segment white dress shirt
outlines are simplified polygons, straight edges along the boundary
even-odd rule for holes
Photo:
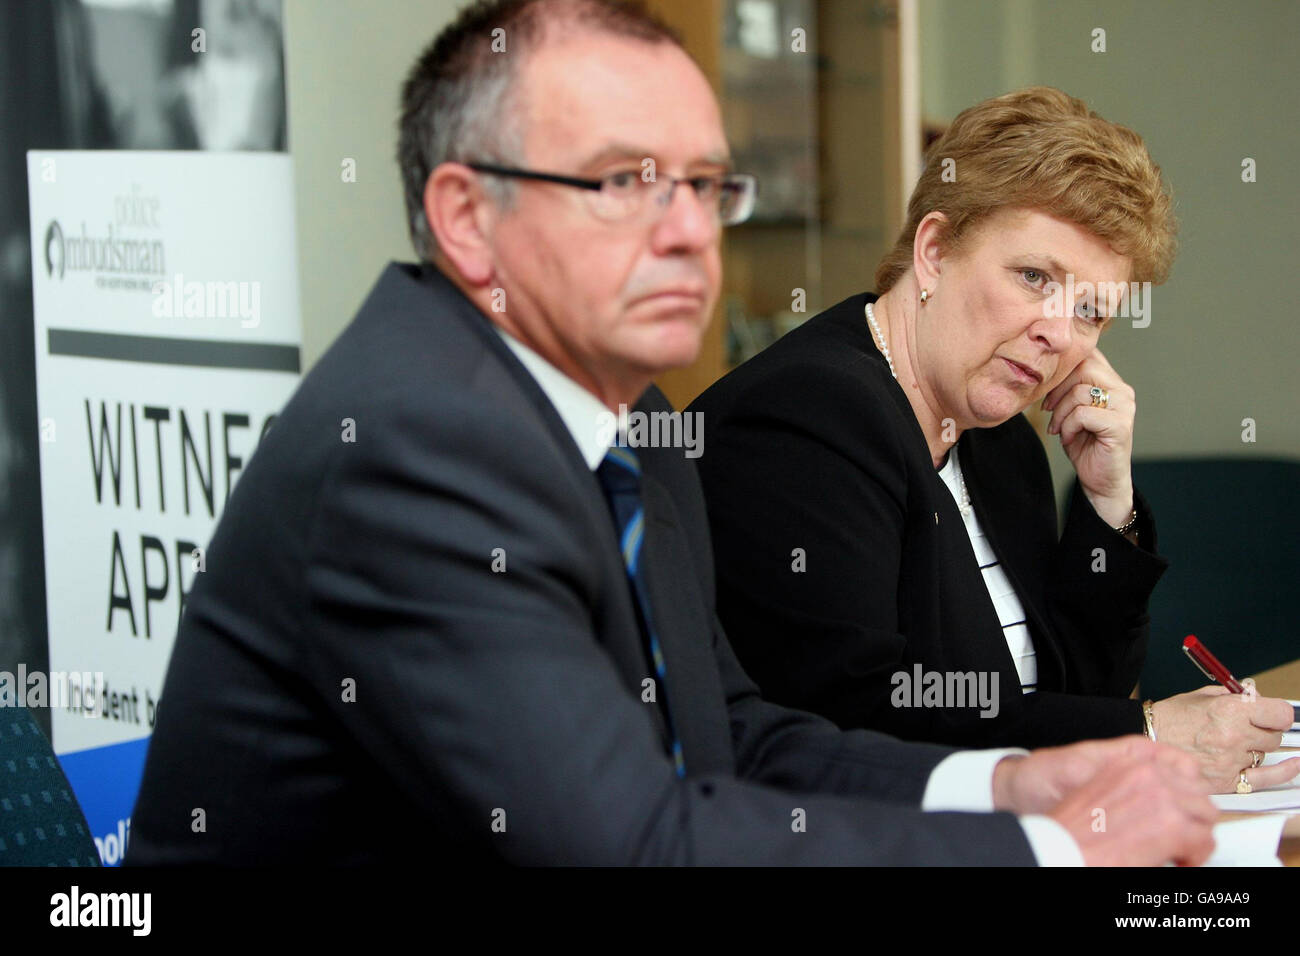
[[[973,508],[965,500],[966,508],[963,517],[969,540],[1000,623],[1020,681],[1022,693],[1033,693],[1037,687],[1036,651],[1026,621],[1026,614],[1013,587],[992,548]],[[963,507],[963,479],[956,445],[948,453],[948,459],[938,474],[950,491],[960,511]]]
[[[588,467],[594,471],[603,459],[608,446],[610,411],[592,394],[536,352],[496,326],[498,333],[535,380],[554,407],[572,436]],[[1010,755],[1025,755],[1027,751],[1015,748],[959,751],[945,758],[934,768],[928,780],[921,804],[923,811],[951,811],[990,812],[994,811],[992,787],[993,772],[999,761]],[[1067,866],[1083,864],[1082,853],[1066,829],[1046,816],[1029,815],[1020,817],[1019,821],[1039,865]]]

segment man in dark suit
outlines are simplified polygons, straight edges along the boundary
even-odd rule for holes
[[[651,376],[693,360],[719,290],[719,226],[745,216],[750,187],[731,175],[717,104],[704,77],[666,31],[642,14],[600,2],[481,3],[462,14],[418,61],[405,87],[400,152],[419,266],[389,266],[347,330],[306,378],[257,452],[231,497],[189,601],[173,655],[133,823],[129,863],[386,862],[437,854],[439,862],[581,863],[870,863],[1199,862],[1210,852],[1213,808],[1198,789],[1191,759],[1139,738],[1036,752],[966,752],[902,742],[764,702],[738,665],[715,618],[712,558],[699,483],[681,447],[625,447],[610,432],[621,407],[670,412]],[[1107,828],[1093,831],[1094,807],[1107,809]]]

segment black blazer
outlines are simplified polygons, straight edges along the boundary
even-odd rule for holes
[[[959,438],[959,457],[975,513],[1024,606],[1037,655],[1038,691],[1025,696],[957,506],[935,469],[915,414],[873,341],[863,308],[875,295],[859,294],[818,315],[715,384],[689,408],[704,415],[705,451],[697,461],[706,497],[717,565],[719,613],[743,665],[769,699],[822,713],[844,727],[872,727],[911,739],[966,745],[1043,745],[1143,731],[1140,703],[1126,699],[1137,681],[1148,635],[1147,599],[1167,563],[1154,554],[1155,532],[1145,503],[1139,496],[1139,548],[1102,522],[1077,486],[1060,540],[1046,452],[1026,419],[1019,415],[995,428],[969,430]],[[997,672],[999,715],[983,718],[978,707],[894,707],[895,673],[915,676],[918,663],[924,672]],[[1098,554],[1104,554],[1105,572],[1092,572]],[[807,569],[796,571],[799,548]]]
[[[952,751],[863,731],[844,733],[823,718],[764,702],[738,665],[715,617],[712,556],[698,479],[679,449],[642,449],[646,529],[643,555],[667,672],[667,699],[684,748],[686,779],[674,774],[663,718],[640,694],[649,671],[614,528],[598,484],[543,392],[476,308],[435,268],[390,264],[352,323],[303,381],[249,463],[223,513],[179,628],[134,816],[128,863],[361,863],[435,860],[439,863],[1030,863],[1033,859],[1018,823],[1011,814],[925,814],[916,809],[933,766]],[[652,388],[640,407],[667,412],[665,398]],[[817,823],[794,833],[796,807]],[[355,441],[341,441],[344,418],[353,420]]]

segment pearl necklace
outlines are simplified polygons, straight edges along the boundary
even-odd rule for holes
[[[959,505],[959,510],[965,520],[969,518],[971,513],[971,501],[957,455],[957,450],[955,445],[950,452],[950,456],[954,471],[960,484],[961,498]]]
[[[897,382],[897,377],[890,350],[878,325],[873,310],[872,303],[867,302],[865,309],[866,316],[873,335],[873,340],[877,345],[886,359],[889,368],[892,376]]]
[[[872,303],[867,302],[865,308],[866,315],[873,337],[873,341],[881,351],[887,362],[892,378],[898,379],[889,348],[875,318]],[[971,513],[971,502],[967,487],[956,456],[955,446],[950,453],[954,471],[960,483],[961,495],[959,509],[964,519],[969,518]]]

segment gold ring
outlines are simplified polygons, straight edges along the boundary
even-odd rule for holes
[[[1109,391],[1097,386],[1092,386],[1089,391],[1092,407],[1108,408],[1109,398]]]
[[[1250,751],[1252,758],[1252,768],[1257,768],[1261,765],[1264,755],[1261,751],[1255,750]]]
[[[1252,786],[1247,778],[1244,769],[1239,775],[1238,781],[1236,785],[1236,793],[1241,794],[1250,794],[1253,790]]]

